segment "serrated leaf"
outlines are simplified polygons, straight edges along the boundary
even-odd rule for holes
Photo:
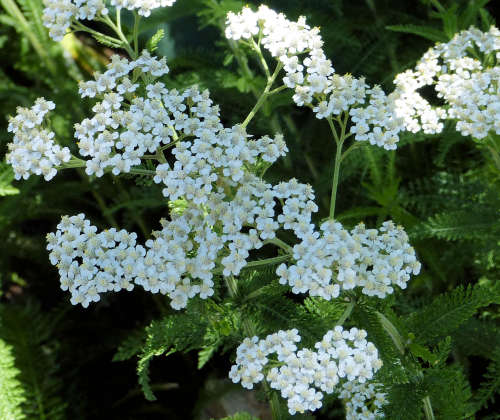
[[[205,365],[211,358],[215,352],[219,347],[219,342],[217,342],[212,345],[205,347],[198,352],[198,369],[202,369]]]
[[[429,349],[424,346],[417,343],[411,343],[409,346],[410,350],[414,356],[418,357],[427,362],[431,364],[434,364],[437,360],[437,356],[432,353]]]
[[[224,66],[228,66],[233,60],[234,58],[234,54],[228,52],[224,58],[223,63]]]
[[[459,287],[448,293],[439,296],[430,304],[418,311],[411,314],[406,323],[409,331],[414,332],[418,340],[422,344],[431,343],[454,332],[459,326],[472,317],[479,308],[486,306],[492,303],[499,303],[500,298],[498,289],[478,286],[465,288]]]
[[[0,418],[12,420],[21,420],[26,418],[21,407],[26,398],[25,393],[19,378],[20,371],[15,366],[15,359],[13,353],[13,348],[0,339]]]
[[[151,38],[148,42],[147,44],[147,48],[150,52],[154,52],[158,47],[158,45],[164,37],[165,33],[164,29],[161,28],[157,30],[157,31]]]
[[[483,381],[480,388],[475,392],[473,403],[476,410],[486,407],[495,400],[496,394],[500,393],[500,350],[496,349],[491,358],[492,362],[488,365],[487,372],[483,376]]]
[[[116,41],[116,42],[111,40],[105,36],[103,35],[101,35],[93,34],[93,36],[96,40],[98,42],[101,44],[102,44],[111,48],[120,48],[122,44],[122,43],[117,40]]]

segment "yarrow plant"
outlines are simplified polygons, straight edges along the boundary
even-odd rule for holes
[[[373,378],[374,374],[383,364],[374,345],[366,340],[366,331],[353,328],[348,331],[337,325],[334,330],[327,332],[321,341],[315,344],[316,350],[304,349],[298,350],[296,345],[301,339],[297,330],[282,331],[269,335],[263,341],[255,337],[245,339],[237,349],[236,365],[232,367],[229,375],[233,382],[241,382],[243,387],[250,389],[265,378],[272,388],[279,390],[282,397],[286,399],[290,414],[302,413],[307,410],[314,411],[322,406],[323,393],[333,393],[340,381],[345,381],[353,386],[354,382],[360,385]],[[280,367],[265,368],[274,361],[267,356],[275,354]],[[267,369],[267,374],[262,373]]]
[[[482,32],[474,27],[456,34],[452,40],[447,43],[440,43],[428,50],[422,57],[413,70],[408,70],[395,77],[397,113],[404,120],[408,130],[415,132],[421,131],[432,134],[442,132],[445,120],[456,120],[456,128],[464,137],[469,135],[477,139],[483,139],[491,133],[500,134],[500,122],[499,87],[500,68],[498,64],[500,59],[500,31],[494,26],[487,32]],[[434,89],[436,96],[445,103],[441,106],[433,105],[420,94],[419,89],[429,85]]]
[[[444,119],[456,119],[459,132],[481,138],[493,130],[499,135],[498,66],[487,64],[499,59],[500,37],[496,27],[485,34],[473,28],[428,51],[414,70],[395,77],[396,90],[389,94],[349,74],[339,75],[325,54],[319,29],[310,27],[303,16],[296,23],[265,6],[228,13],[224,33],[232,44],[248,46],[263,70],[267,84],[245,120],[228,128],[209,92],[193,85],[185,89],[169,88],[165,76],[170,72],[166,60],[139,46],[140,17],[147,17],[154,8],[172,6],[175,0],[148,1],[44,0],[44,22],[53,40],[60,41],[68,30],[88,32],[111,47],[122,48],[129,56],[113,54],[105,70],[79,85],[79,95],[92,103],[92,114],[74,125],[75,147],[60,147],[48,121],[55,104],[40,97],[31,108],[19,108],[7,127],[14,134],[7,159],[18,179],[41,174],[48,182],[63,168],[84,168],[88,176],[132,174],[149,177],[160,186],[170,215],[159,221],[161,227],[141,244],[136,233],[112,228],[100,232],[85,215],[63,216],[55,231],[47,235],[50,262],[58,269],[61,288],[71,293],[71,303],[87,307],[107,292],[132,291],[136,285],[151,293],[167,295],[170,306],[179,311],[189,308],[190,302],[213,300],[224,285],[231,299],[239,296],[239,282],[246,272],[270,265],[276,281],[311,307],[328,301],[343,310],[318,337],[308,337],[313,347],[302,346],[298,329],[272,331],[262,340],[250,323],[243,323],[244,335],[228,377],[249,389],[262,382],[265,390],[278,390],[291,415],[321,408],[326,394],[335,394],[345,405],[347,419],[374,419],[383,417],[388,399],[384,384],[382,357],[366,329],[343,327],[357,306],[372,302],[382,308],[385,298],[406,287],[412,276],[419,275],[421,265],[403,227],[386,220],[379,228],[369,228],[362,222],[350,230],[334,218],[341,161],[354,148],[368,143],[390,151],[396,149],[402,131],[433,133],[442,131]],[[312,187],[293,178],[272,185],[263,178],[268,168],[288,152],[286,140],[280,132],[255,138],[247,127],[268,98],[286,89],[292,89],[294,105],[310,108],[318,120],[326,120],[336,146],[328,217],[316,224],[318,208]],[[406,346],[392,322],[377,310],[378,320],[402,356]],[[433,85],[447,106],[434,107],[417,92],[424,85]],[[133,34],[125,37],[121,24],[122,8],[132,12],[134,19]],[[107,25],[114,35],[104,35],[82,24],[91,19]],[[265,246],[278,255],[259,260],[257,250]],[[423,396],[426,414],[432,413],[429,397]],[[474,52],[484,55],[484,61],[468,55]],[[283,241],[283,231],[293,240]],[[244,299],[263,292],[257,289]]]
[[[28,179],[31,174],[39,175],[43,175],[46,181],[51,180],[57,173],[57,167],[70,161],[71,157],[70,150],[66,147],[60,147],[54,140],[55,133],[43,127],[44,120],[47,114],[55,108],[55,104],[42,98],[38,98],[35,103],[30,109],[18,107],[16,116],[9,121],[8,131],[14,133],[13,143],[9,144],[9,152],[7,156],[7,162],[12,165],[16,179]]]

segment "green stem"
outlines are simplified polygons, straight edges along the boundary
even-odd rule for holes
[[[396,327],[380,312],[376,311],[376,314],[383,328],[387,333],[390,337],[398,350],[403,356],[405,352],[405,345],[403,340]],[[423,400],[424,413],[427,420],[435,420],[435,418],[430,398],[429,396],[425,396]],[[421,370],[418,375],[423,379],[423,373]]]
[[[355,301],[353,300],[351,300],[344,311],[339,319],[337,320],[336,325],[342,326],[344,323],[351,314],[353,310],[355,305]]]
[[[289,255],[282,255],[280,256],[275,257],[259,260],[251,261],[247,263],[244,267],[244,269],[247,268],[253,268],[267,265],[276,264],[283,262],[291,258],[291,256]],[[215,274],[222,274],[223,270],[223,268],[218,268],[220,269],[215,270]]]
[[[264,57],[261,49],[259,45],[256,44],[253,38],[251,38],[252,47],[256,52],[258,56],[261,65],[268,80],[271,76],[267,63]]]
[[[270,94],[270,90],[283,66],[279,61],[276,67],[274,73],[269,77],[265,88],[258,100],[242,124],[243,127],[247,127],[250,122],[265,102]]]
[[[152,176],[156,175],[156,171],[146,169],[136,168],[132,168],[130,171],[131,174],[148,175]]]
[[[60,169],[77,168],[81,168],[86,166],[86,161],[72,156],[72,157],[69,162],[64,162],[57,168]]]
[[[355,142],[348,147],[343,154],[341,160],[342,161],[353,151],[367,144],[366,142],[355,141]]]
[[[283,241],[276,237],[275,238],[269,239],[265,241],[264,240],[264,244],[268,244],[267,243],[276,245],[285,250],[287,253],[292,254],[293,252],[293,248],[289,245]]]
[[[246,57],[237,46],[237,43],[233,40],[228,40],[228,44],[237,61],[238,65],[241,69],[242,73],[251,81],[254,77],[254,76],[248,65]],[[280,123],[277,112],[272,114],[269,123],[272,129],[276,133],[284,133]],[[250,88],[256,100],[260,97],[260,93],[253,84],[250,87]],[[223,32],[225,29],[225,22],[223,18],[219,23],[219,27]],[[291,166],[290,156],[286,154],[285,158],[285,162]],[[269,92],[269,96],[275,93],[278,88],[273,91]],[[214,0],[213,1],[214,5],[219,3]],[[260,42],[257,44],[260,45]]]
[[[139,46],[138,39],[139,29],[139,25],[141,17],[134,10],[134,26],[133,31],[134,47],[134,51],[136,55],[137,56],[138,56]]]
[[[336,202],[336,198],[338,187],[339,178],[341,161],[342,161],[342,151],[343,141],[338,141],[336,148],[336,153],[334,167],[334,171],[332,185],[329,216],[330,219],[334,219]]]
[[[121,41],[121,45],[127,52],[132,59],[136,59],[137,57],[136,53],[132,48],[129,42],[123,33],[121,26],[121,22],[120,20],[119,25],[115,25],[115,24],[107,14],[101,20],[108,25],[118,36]],[[117,8],[117,20],[119,12]]]
[[[103,34],[88,27],[82,24],[81,22],[76,21],[72,23],[72,28],[76,31],[82,32],[86,32],[90,34],[95,36],[96,38],[99,37],[106,40],[108,43],[113,44],[114,47],[119,48],[122,46],[122,41],[116,38]]]
[[[281,85],[283,86],[280,86],[270,91],[268,96],[270,96],[278,93],[286,89],[288,87],[285,85]]]
[[[331,132],[337,144],[340,140],[340,139],[338,135],[337,131],[333,123],[333,121],[331,117],[328,117],[327,120],[328,121]]]
[[[290,255],[282,255],[276,257],[253,261],[249,262],[244,268],[252,268],[261,266],[266,265],[276,264],[287,260],[290,259]]]
[[[376,315],[380,321],[381,325],[390,337],[398,350],[403,356],[405,352],[405,346],[402,338],[397,329],[383,314],[376,310]]]
[[[160,148],[156,150],[156,154],[155,156],[157,160],[161,163],[167,163],[167,159],[165,157],[161,148]]]
[[[345,141],[351,134],[346,134],[347,123],[349,116],[348,112],[343,113],[345,114],[339,116],[336,120],[339,124],[341,129],[340,137],[335,127],[331,116],[327,118],[331,131],[336,143],[336,152],[334,166],[334,171],[332,183],[332,187],[330,205],[329,218],[334,220],[336,202],[336,198],[337,194],[340,170],[340,166],[342,161],[342,148]]]
[[[435,418],[431,402],[429,396],[426,396],[423,400],[424,406],[424,410],[425,416],[427,420],[435,420]]]

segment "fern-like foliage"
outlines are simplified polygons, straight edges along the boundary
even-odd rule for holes
[[[446,212],[437,214],[431,217],[419,227],[420,231],[418,237],[434,237],[447,240],[483,240],[488,237],[498,234],[500,230],[500,223],[498,223],[498,216],[496,211],[488,211],[484,209],[478,209],[473,212],[463,210]]]
[[[480,388],[475,392],[473,402],[475,412],[486,407],[495,400],[496,396],[500,391],[500,350],[498,346],[491,356],[491,361],[483,378]]]
[[[423,416],[423,399],[425,395],[425,391],[419,382],[415,383],[397,384],[391,386],[388,390],[388,394],[387,398],[389,402],[384,408],[385,415],[388,419],[395,420],[406,420],[410,419],[415,420],[420,420]]]
[[[26,400],[25,392],[19,379],[20,370],[15,367],[15,360],[13,352],[13,347],[0,338],[0,418],[7,420],[22,420],[26,418],[23,412],[22,405]]]
[[[6,163],[0,162],[0,196],[14,195],[19,194],[19,189],[11,185],[11,184],[14,179],[14,174],[11,166],[7,165]]]
[[[54,330],[53,317],[42,313],[38,305],[29,302],[21,306],[11,304],[0,306],[0,316],[1,320],[0,331],[4,350],[9,349],[14,359],[15,367],[19,372],[16,379],[20,387],[19,395],[24,395],[24,400],[20,402],[20,408],[24,416],[28,419],[53,420],[66,419],[66,405],[62,396],[62,385],[58,377],[58,365],[55,356],[56,345],[51,336]],[[5,363],[9,363],[7,358]]]
[[[472,395],[469,384],[462,371],[459,365],[442,367],[438,369],[425,369],[423,385],[428,393],[436,419],[452,420],[468,418],[471,408],[470,399]]]
[[[498,287],[493,288],[478,285],[465,288],[460,286],[449,292],[436,297],[433,302],[419,310],[409,315],[406,321],[408,331],[412,332],[415,336],[417,341],[423,344],[432,344],[452,333],[475,314],[478,309],[489,305],[493,303],[500,303],[500,293]]]
[[[498,324],[494,321],[480,320],[476,318],[471,318],[452,334],[455,349],[465,356],[478,356],[486,359],[490,358],[497,348],[500,348],[500,332]]]
[[[146,329],[146,337],[145,342],[139,357],[137,368],[138,380],[146,398],[151,401],[156,399],[151,389],[149,368],[152,358],[165,354],[167,356],[180,351],[185,352],[202,346],[205,333],[208,325],[207,321],[202,318],[197,310],[188,310],[186,312],[170,315],[158,320],[153,321]]]

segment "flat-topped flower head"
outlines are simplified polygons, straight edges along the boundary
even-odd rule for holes
[[[284,16],[263,5],[255,12],[247,6],[238,14],[231,12],[227,15],[225,34],[228,39],[236,40],[256,38],[279,62],[285,72],[283,79],[284,85],[294,90],[293,100],[297,105],[310,107],[318,119],[338,117],[346,111],[351,118],[350,131],[356,141],[367,141],[371,144],[390,150],[396,149],[396,145],[399,140],[399,134],[404,128],[403,119],[396,114],[396,103],[377,86],[369,87],[363,78],[358,79],[348,75],[342,76],[335,74],[332,64],[323,51],[323,42],[318,29],[308,26],[304,17],[300,17],[297,22],[292,22]]]
[[[346,420],[375,420],[385,418],[382,409],[387,403],[386,395],[383,391],[381,393],[382,385],[378,383],[364,383],[348,382],[343,385],[339,396],[343,400],[346,412]]]
[[[124,8],[132,11],[137,9],[137,13],[142,16],[147,17],[150,15],[153,10],[162,7],[169,7],[173,5],[176,0],[110,0],[111,5]]]
[[[498,89],[500,78],[500,30],[492,26],[488,32],[483,32],[473,27],[457,34],[447,43],[438,43],[424,54],[413,70],[408,70],[396,76],[395,81],[396,89],[391,95],[397,106],[397,114],[403,119],[408,130],[414,132],[422,131],[430,134],[442,132],[446,119],[456,121],[456,129],[464,136],[469,135],[477,139],[484,139],[491,131],[500,135],[500,93]],[[438,98],[442,99],[444,106],[434,106],[420,94],[419,90],[425,86],[432,86]],[[493,61],[486,57],[491,57]]]
[[[6,158],[7,162],[13,167],[16,179],[28,179],[30,175],[43,175],[45,180],[49,181],[56,175],[58,166],[70,160],[72,155],[67,147],[60,147],[55,141],[55,133],[44,127],[44,121],[48,113],[55,108],[55,104],[42,98],[38,98],[35,103],[31,108],[26,108],[18,107],[16,116],[9,119],[8,131],[14,133],[13,142],[8,145],[9,151]]]
[[[109,11],[104,0],[43,0],[44,8],[42,17],[44,26],[48,27],[50,37],[56,41],[61,41],[66,34],[71,25],[78,20],[94,20],[97,18],[101,18],[109,14]],[[152,10],[162,7],[172,6],[176,0],[110,0],[110,4],[118,8],[124,8],[132,11],[136,11],[141,16],[149,16]]]
[[[420,270],[420,264],[417,260],[414,249],[409,245],[407,235],[402,228],[389,221],[384,223],[379,229],[367,229],[362,223],[349,232],[339,223],[331,220],[321,224],[321,232],[311,232],[301,237],[302,242],[293,247],[293,257],[297,262],[291,265],[283,264],[279,265],[276,271],[281,283],[291,285],[293,293],[308,293],[312,296],[318,296],[329,299],[338,297],[342,290],[350,290],[360,287],[363,294],[383,298],[394,292],[394,285],[404,289],[412,274],[417,275]]]
[[[340,325],[327,332],[321,341],[315,344],[314,349],[298,349],[298,343],[302,340],[297,330],[279,331],[260,340],[255,336],[244,340],[236,350],[236,364],[232,366],[229,375],[234,383],[240,382],[246,389],[253,389],[254,385],[265,379],[273,389],[277,389],[286,400],[290,414],[303,413],[321,408],[324,395],[338,392],[341,384],[345,386],[358,387],[370,380],[382,364],[372,343],[365,340],[366,331],[355,328],[344,330]],[[280,363],[280,367],[271,367],[274,358]]]

